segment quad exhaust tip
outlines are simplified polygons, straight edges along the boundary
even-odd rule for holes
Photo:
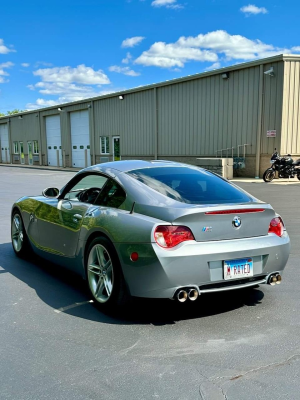
[[[188,298],[192,301],[198,300],[197,299],[199,295],[199,292],[195,289],[190,289],[188,293]]]
[[[199,291],[195,288],[183,288],[185,289],[180,289],[175,296],[175,297],[179,302],[183,303],[187,300],[194,301],[199,297]]]
[[[274,274],[270,275],[270,276],[268,280],[268,284],[272,285],[273,286],[277,284],[280,284],[282,280],[282,278],[280,274]]]
[[[188,297],[188,292],[187,294],[186,290],[180,290],[177,294],[177,300],[182,303],[186,301]]]

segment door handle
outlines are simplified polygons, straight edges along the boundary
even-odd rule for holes
[[[74,216],[72,216],[78,220],[81,220],[82,219],[82,215],[78,214],[74,214]]]

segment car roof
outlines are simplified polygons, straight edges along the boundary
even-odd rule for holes
[[[127,172],[133,170],[147,168],[172,166],[173,167],[184,167],[195,168],[195,166],[177,162],[164,160],[153,160],[149,161],[139,160],[125,160],[121,161],[116,161],[98,164],[92,166],[84,169],[79,172],[101,172],[110,174],[114,172],[117,174],[123,172]]]

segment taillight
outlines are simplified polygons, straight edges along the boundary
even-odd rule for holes
[[[159,226],[155,229],[154,236],[155,240],[160,247],[167,248],[171,248],[185,241],[191,240],[195,240],[193,235],[191,231],[188,227],[182,226],[174,226],[171,225],[167,226]]]
[[[284,229],[284,224],[282,219],[280,218],[282,217],[276,217],[271,220],[269,228],[269,233],[274,233],[278,236],[280,237],[283,235]]]

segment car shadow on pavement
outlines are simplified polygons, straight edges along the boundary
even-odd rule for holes
[[[188,301],[182,304],[176,301],[153,299],[134,299],[128,308],[104,313],[98,310],[95,304],[89,302],[90,297],[84,281],[81,277],[68,270],[37,257],[33,257],[27,260],[21,259],[14,254],[11,243],[0,244],[0,267],[4,268],[0,272],[0,280],[2,274],[9,273],[32,288],[43,302],[52,307],[55,312],[64,313],[76,317],[103,323],[116,324],[143,324],[162,325],[173,324],[177,321],[206,317],[228,312],[246,306],[252,307],[260,304],[264,296],[263,291],[259,289],[237,290],[200,296],[198,300],[194,302]]]

